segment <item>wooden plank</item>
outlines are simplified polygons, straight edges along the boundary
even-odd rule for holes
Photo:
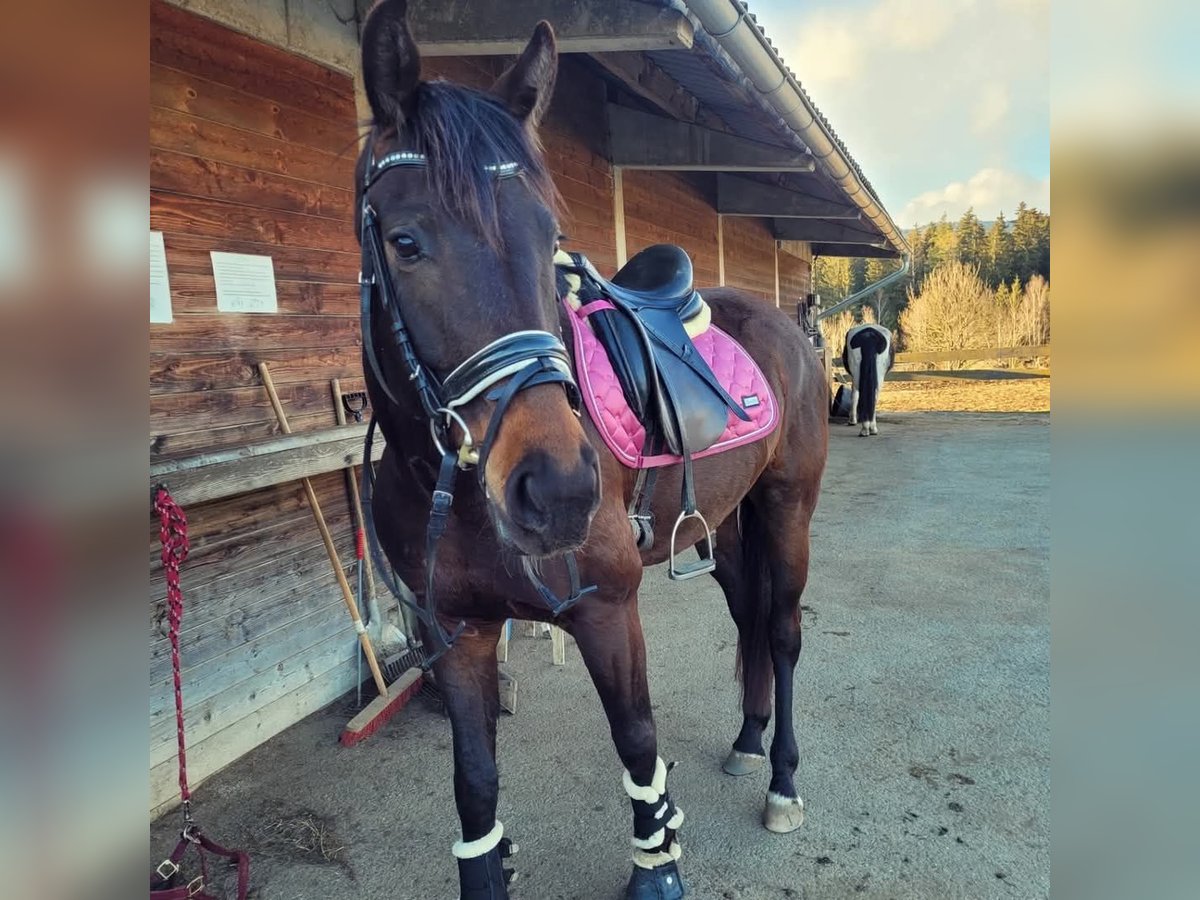
[[[316,640],[345,626],[352,626],[344,605],[339,610],[333,602],[341,600],[335,576],[326,557],[324,570],[304,583],[293,586],[290,590],[245,607],[234,607],[224,616],[181,635],[181,655],[188,681],[190,702],[199,702],[241,679],[229,680],[232,676],[213,673],[214,668],[236,668],[249,660],[249,645],[263,644],[254,654],[254,671],[266,671],[277,661],[295,651],[287,631],[294,627],[303,629],[305,640]],[[164,639],[151,643],[150,676],[152,684],[171,679],[170,645]],[[323,544],[308,551],[313,556],[325,554]],[[353,537],[347,534],[338,543],[353,547]]]
[[[221,591],[230,589],[236,582],[230,581],[222,585],[213,584],[220,579],[232,577],[252,580],[262,576],[264,585],[269,589],[271,572],[257,571],[259,566],[277,556],[291,558],[308,551],[319,538],[310,520],[306,522],[301,518],[291,518],[256,532],[252,539],[223,545],[194,560],[188,560],[183,566],[186,589],[200,597],[194,602],[219,603],[217,596]],[[330,527],[348,537],[352,535],[351,518],[343,503],[331,508],[330,520],[334,523]],[[148,586],[151,619],[156,622],[160,611],[158,606],[165,598],[165,589],[160,578],[155,577]],[[347,565],[353,561],[352,545],[348,545],[344,559]],[[184,630],[191,627],[191,619],[184,619]],[[165,626],[158,631],[165,637]]]
[[[717,177],[717,211],[724,215],[760,217],[771,216],[845,220],[851,222],[861,221],[861,211],[855,206],[833,202],[785,188],[777,184],[769,184],[752,178],[720,173]]]
[[[335,121],[354,122],[353,79],[347,74],[338,72],[159,0],[154,0],[150,12],[150,61],[193,74]]]
[[[813,156],[793,148],[781,147],[612,104],[606,104],[612,165],[626,168],[686,171],[780,171],[811,172],[815,167]]]
[[[996,359],[1050,357],[1050,344],[1035,346],[998,348],[992,349],[909,352],[897,353],[895,359],[896,364],[904,363],[989,360]]]
[[[151,190],[207,199],[213,199],[266,209],[335,219],[346,232],[353,234],[353,209],[354,195],[353,190],[314,183],[165,150],[155,150],[150,153],[150,186]]]
[[[278,315],[322,315],[355,316],[359,314],[360,297],[357,285],[314,282],[285,281],[275,280]],[[212,276],[187,273],[171,273],[170,282],[173,314],[177,316],[201,314],[218,314],[215,281]]]
[[[859,228],[845,222],[821,219],[792,218],[772,218],[772,232],[777,239],[794,240],[840,244],[858,244],[882,247],[886,245],[886,238],[871,229],[870,223],[862,222]]]
[[[341,116],[334,120],[318,117],[301,110],[189,73],[152,63],[150,67],[150,106],[168,109],[291,143],[311,147],[340,157],[358,144],[358,131],[353,122]]]
[[[225,236],[219,237],[163,233],[169,269],[172,279],[179,273],[212,275],[210,251],[214,250],[227,252],[271,255],[276,279],[291,281],[356,284],[361,257],[357,249],[353,253],[295,248],[273,244],[231,240]]]
[[[281,436],[278,423],[261,422],[257,423],[205,429],[189,432],[152,434],[150,441],[150,454],[152,462],[161,462],[200,452],[207,452],[222,448],[235,448],[248,442]],[[324,429],[330,425],[332,416],[326,415],[302,417],[291,423],[295,432]]]
[[[299,521],[305,517],[311,518],[304,495],[298,484],[286,483],[202,504],[189,505],[187,509],[189,528],[189,547],[188,562],[194,564],[208,554],[240,541],[253,540],[259,531]],[[314,482],[322,506],[328,505],[332,509],[349,503],[344,479],[315,477]],[[156,516],[148,521],[148,546],[151,578],[161,569],[159,528]],[[195,609],[188,616],[189,622],[201,611]]]
[[[165,480],[177,502],[183,505],[204,502],[302,478],[338,471],[361,461],[363,441],[361,430],[348,425],[343,431],[354,431],[345,437],[330,441],[246,457],[192,469],[152,475],[152,480]],[[373,458],[377,460],[382,456],[383,440],[373,444]]]
[[[359,324],[356,317],[246,314],[223,313],[212,315],[188,315],[170,324],[151,326],[151,352],[204,352],[237,350],[242,352],[277,349],[323,349],[331,347],[356,348],[361,346],[358,332]]]
[[[188,756],[190,785],[194,791],[208,777],[307,715],[327,705],[353,687],[355,669],[351,664],[333,668],[271,704],[227,726],[204,741],[190,746]],[[150,769],[150,792],[151,818],[178,805],[177,763],[172,757]]]
[[[339,156],[309,147],[267,137],[182,113],[153,106],[149,111],[149,137],[150,149],[166,150],[216,161],[245,168],[341,188],[352,187],[355,161],[354,147]]]
[[[188,431],[219,425],[242,424],[270,420],[275,416],[263,389],[261,385],[244,388],[187,393],[154,395],[150,399],[150,427],[153,432]],[[333,409],[327,382],[300,382],[280,386],[279,392],[286,411],[298,415],[313,415],[328,412],[332,424]],[[366,384],[359,378],[346,385],[348,390],[364,390]]]
[[[190,643],[193,636],[225,630],[235,631],[250,611],[281,602],[295,592],[303,592],[319,581],[333,575],[322,543],[311,535],[296,531],[294,522],[288,522],[293,542],[298,542],[295,550],[279,551],[274,559],[247,560],[246,567],[206,583],[188,586],[189,611],[184,620],[180,638]],[[163,658],[167,652],[167,601],[163,596],[150,605],[149,636],[155,659]],[[339,533],[339,545],[346,549],[342,560],[346,568],[354,565],[352,534],[348,526]],[[203,662],[189,649],[184,662],[189,666]]]
[[[363,372],[361,355],[356,348],[317,349],[197,354],[177,353],[150,353],[150,394],[159,394],[211,390],[225,390],[259,384],[259,378],[256,366],[261,360],[268,363],[277,384],[338,378],[345,380],[361,377]]]
[[[352,632],[333,635],[314,646],[302,649],[267,672],[254,676],[206,700],[185,705],[185,726],[189,743],[195,747],[227,726],[280,699],[333,669],[345,665],[353,666],[357,643]],[[170,702],[160,713],[150,715],[150,763],[151,767],[173,758],[176,750],[173,694]],[[165,694],[172,694],[167,681],[158,686]]]
[[[352,253],[358,246],[352,229],[344,222],[334,219],[268,210],[220,201],[181,196],[152,190],[150,194],[150,224],[152,229],[168,232],[195,234],[312,249],[329,249]]]
[[[843,244],[813,242],[811,248],[813,257],[885,258],[890,259],[900,258],[901,254],[891,247],[882,247],[859,243]]]
[[[523,50],[535,25],[542,20],[553,22],[558,53],[591,53],[615,50],[671,50],[692,48],[694,36],[693,27],[686,16],[673,9],[658,9],[648,4],[613,3],[608,0],[521,0],[502,4],[476,3],[466,12],[459,3],[424,3],[410,9],[409,23],[422,55],[447,57],[462,56],[515,55]]]

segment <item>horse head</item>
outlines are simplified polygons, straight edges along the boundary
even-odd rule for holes
[[[421,77],[419,53],[409,29],[403,0],[379,2],[365,23],[362,40],[364,82],[375,122],[357,165],[357,212],[360,237],[379,248],[373,279],[388,279],[388,294],[374,288],[366,305],[364,343],[368,384],[375,407],[399,422],[433,414],[418,390],[427,376],[442,411],[443,443],[451,443],[465,464],[476,463],[490,515],[502,540],[527,556],[541,557],[582,546],[600,499],[599,462],[578,417],[578,400],[561,334],[553,261],[559,239],[558,198],[541,152],[536,130],[552,96],[557,66],[555,39],[549,24],[540,22],[524,52],[487,92]],[[402,432],[412,448],[429,435],[393,426],[389,441]]]

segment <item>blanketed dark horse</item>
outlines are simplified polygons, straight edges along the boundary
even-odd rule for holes
[[[420,78],[420,61],[400,0],[384,0],[370,14],[363,32],[363,72],[375,121],[356,168],[360,237],[364,242],[364,365],[371,401],[387,444],[373,493],[373,521],[386,555],[427,614],[422,633],[453,729],[455,799],[463,837],[451,849],[458,861],[462,899],[507,898],[509,840],[497,819],[496,725],[499,708],[495,647],[505,619],[554,620],[574,637],[603,705],[624,775],[620,777],[634,812],[634,864],[627,897],[681,897],[679,828],[684,815],[669,796],[651,708],[637,595],[644,567],[667,559],[670,524],[678,518],[684,466],[660,468],[649,504],[657,527],[651,545],[639,550],[628,515],[639,473],[618,463],[579,404],[570,351],[573,323],[556,293],[557,198],[537,141],[537,126],[551,99],[558,64],[553,31],[541,22],[524,52],[488,93]],[[796,325],[777,308],[733,289],[705,289],[713,322],[747,348],[773,390],[781,419],[765,439],[694,461],[695,504],[715,530],[715,572],[738,631],[744,719],[724,769],[749,775],[768,759],[761,740],[774,706],[776,718],[763,823],[774,833],[798,828],[804,813],[793,779],[799,756],[793,728],[793,675],[801,645],[799,604],[809,567],[809,529],[826,456],[828,391],[818,359]],[[682,545],[706,545],[705,527],[694,517],[679,526]]]

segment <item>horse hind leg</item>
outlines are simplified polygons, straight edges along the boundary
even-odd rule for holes
[[[728,607],[739,633],[737,661],[738,677],[742,685],[742,722],[740,730],[722,767],[727,774],[741,776],[753,774],[762,768],[767,758],[763,743],[763,734],[770,720],[771,710],[772,669],[769,657],[765,652],[766,605],[763,601],[765,565],[759,546],[746,544],[743,535],[747,527],[754,527],[751,520],[754,513],[745,503],[736,516],[729,517],[718,529],[715,544],[717,567],[713,574],[725,594]]]
[[[768,574],[762,589],[766,606],[766,621],[760,652],[768,655],[774,684],[775,728],[770,750],[771,778],[764,811],[764,826],[774,833],[787,833],[800,827],[804,819],[804,806],[795,788],[794,775],[800,759],[793,719],[794,675],[802,644],[800,599],[807,580],[809,560],[809,524],[815,500],[805,489],[757,491],[763,507],[750,532],[744,533],[743,541],[760,545],[766,557]]]

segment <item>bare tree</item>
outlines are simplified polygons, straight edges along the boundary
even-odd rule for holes
[[[988,348],[997,336],[997,306],[992,293],[981,279],[977,267],[952,261],[940,266],[927,276],[922,286],[920,295],[914,296],[910,290],[908,307],[901,313],[899,322],[906,349],[919,352],[932,351],[949,351]],[[963,367],[966,363],[953,362],[945,364],[953,369]]]

